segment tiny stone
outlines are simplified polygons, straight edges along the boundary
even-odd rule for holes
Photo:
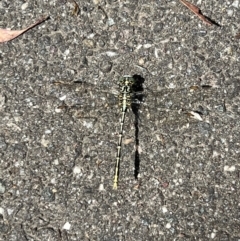
[[[225,167],[224,165],[224,171],[227,172],[234,172],[236,170],[235,166],[230,166],[226,165]]]
[[[170,229],[171,228],[171,224],[169,223],[167,223],[166,226],[167,229]]]
[[[51,132],[51,130],[45,130],[45,134],[50,134]]]
[[[143,58],[139,59],[139,65],[144,65],[145,62]]]
[[[54,162],[55,165],[59,165],[59,163],[58,159],[55,159]]]
[[[97,43],[99,47],[104,47],[105,46],[105,42],[104,41],[100,39]]]
[[[111,26],[115,24],[114,20],[111,18],[109,18],[108,21],[108,25]]]
[[[113,57],[118,55],[118,53],[111,51],[107,51],[106,54],[108,57]]]
[[[81,170],[79,166],[75,166],[73,169],[73,173],[76,174],[82,173],[81,172]]]
[[[162,208],[162,212],[165,213],[169,212],[168,211],[166,207],[164,205]]]
[[[4,215],[4,210],[1,206],[0,209],[0,215],[4,216],[2,215]]]
[[[107,73],[111,71],[112,67],[112,63],[108,61],[103,61],[100,66],[100,68],[103,73]]]
[[[233,7],[238,8],[239,6],[239,0],[235,0],[232,4]]]
[[[28,2],[27,2],[23,4],[22,3],[21,9],[24,10],[28,7]]]
[[[234,10],[231,9],[227,10],[227,12],[228,16],[232,16],[233,15],[233,11]]]
[[[45,135],[44,134],[41,140],[41,144],[45,147],[47,147],[50,142],[50,141],[45,139]]]
[[[62,228],[62,229],[69,230],[70,230],[71,226],[72,225],[68,222],[66,222]]]
[[[105,185],[101,184],[99,186],[99,191],[105,191],[104,186]]]
[[[42,195],[45,201],[50,202],[56,201],[55,200],[55,194],[51,188],[49,187],[47,187],[43,190]]]
[[[94,48],[95,46],[95,42],[91,39],[84,39],[83,42],[83,44],[89,48]]]
[[[60,99],[62,101],[66,99],[66,95],[62,96],[58,99]]]
[[[101,0],[93,0],[93,2],[96,6],[97,5],[99,4]]]
[[[2,151],[6,149],[7,147],[7,145],[4,138],[0,136],[0,149],[2,149]]]
[[[1,194],[5,193],[6,188],[5,185],[4,181],[1,179],[0,180],[0,192]]]
[[[4,106],[5,102],[5,96],[1,94],[0,95],[0,109]]]
[[[146,48],[146,49],[151,47],[153,45],[151,44],[144,44],[143,47]]]

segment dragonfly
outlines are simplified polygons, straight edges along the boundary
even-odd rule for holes
[[[123,131],[123,127],[126,113],[128,108],[132,105],[132,109],[134,109],[133,105],[138,103],[142,96],[137,96],[137,90],[142,90],[142,85],[141,78],[137,76],[130,76],[126,75],[119,79],[119,101],[119,105],[121,109],[121,113],[122,115],[120,125],[119,138],[117,148],[117,153],[115,169],[114,180],[113,185],[113,189],[117,189],[118,186],[119,172],[121,153],[122,143]],[[135,105],[136,109],[135,110],[135,114],[137,109],[138,105]]]
[[[203,116],[208,114],[205,109],[201,108],[198,104],[203,100],[205,95],[197,95],[194,101],[191,102],[192,108],[189,109],[181,106],[181,102],[172,103],[172,95],[177,96],[183,95],[185,96],[180,98],[187,98],[198,92],[202,92],[204,93],[212,89],[212,85],[193,85],[188,88],[182,88],[175,90],[169,90],[155,91],[149,90],[149,94],[146,94],[144,88],[143,89],[144,78],[138,75],[124,75],[118,79],[118,111],[121,115],[117,146],[114,174],[113,177],[113,189],[118,189],[120,166],[124,129],[124,125],[126,114],[129,109],[132,109],[135,116],[135,123],[140,119],[139,114],[140,109],[145,106],[149,107],[144,98],[149,99],[154,103],[156,118],[159,118],[159,113],[167,110],[169,114],[169,120],[171,119],[177,123],[180,116],[187,120],[191,119],[196,122],[200,122],[203,121]],[[82,92],[82,97],[75,97],[80,99],[70,104],[64,103],[56,108],[60,109],[70,110],[80,108],[78,107],[84,108],[84,102],[85,98],[91,98],[91,92],[94,88],[90,88],[90,92]],[[57,81],[53,84],[61,86],[73,86],[78,84],[82,85],[83,81],[78,81],[67,83],[61,81]],[[139,164],[135,164],[135,168],[134,175],[136,180],[139,172]],[[97,89],[96,91],[99,91],[110,94],[107,91]],[[220,111],[225,112],[224,105]],[[78,118],[88,118],[84,115]],[[138,148],[138,143],[136,140],[136,149]],[[138,124],[136,124],[134,128],[138,128]],[[91,107],[98,109],[94,105]],[[105,97],[103,101],[107,101]],[[136,150],[137,156],[139,154]]]

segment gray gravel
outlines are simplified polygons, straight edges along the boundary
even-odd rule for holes
[[[79,16],[72,16],[74,4],[63,0],[47,1],[0,0],[0,28],[21,29],[31,24],[44,15],[49,15],[50,19],[12,41],[0,45],[0,240],[17,241],[34,240],[92,240],[110,241],[171,240],[240,240],[240,222],[239,181],[240,111],[239,107],[240,75],[239,67],[240,57],[239,40],[233,37],[239,32],[240,4],[238,0],[220,1],[190,1],[199,6],[204,14],[221,26],[207,26],[178,1],[171,0],[139,1],[102,0],[78,1],[80,9]],[[119,77],[126,74],[143,76],[144,80],[144,102],[140,105],[138,123],[132,111],[128,112],[126,117],[120,173],[119,188],[116,192],[112,189],[120,114],[117,104],[116,91]],[[135,144],[138,140],[139,170],[138,181],[133,177],[137,161]],[[210,89],[190,90],[190,86],[211,85]],[[184,112],[190,112],[201,115],[202,120],[190,118]],[[59,106],[77,104],[79,108],[66,109]],[[60,81],[65,84],[55,85]]]

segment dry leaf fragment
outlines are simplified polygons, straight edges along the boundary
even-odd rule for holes
[[[203,121],[202,117],[201,116],[198,112],[194,111],[191,111],[187,112],[187,115],[191,118],[201,121]]]
[[[190,92],[196,91],[201,89],[206,90],[210,89],[211,88],[213,87],[210,85],[202,85],[200,86],[196,85],[192,85],[194,86],[190,86]]]
[[[75,3],[77,2],[73,0],[74,6],[73,15],[77,16],[79,14],[80,10],[80,9],[77,3]]]
[[[240,39],[240,33],[238,33],[235,37],[236,39]]]
[[[69,4],[71,2],[74,6],[73,12],[71,13],[75,16],[79,16],[78,15],[80,11],[79,5],[77,4],[75,0],[68,0]]]
[[[22,30],[14,30],[0,29],[0,43],[9,41],[17,37],[30,29],[43,22],[49,18],[49,16],[45,17],[44,17],[39,20],[35,23],[29,26],[29,27]]]
[[[207,19],[203,14],[202,16],[201,10],[196,6],[192,4],[185,0],[180,0],[182,3],[183,4],[188,8],[195,14],[204,22],[208,25],[210,26],[214,24],[213,23]]]

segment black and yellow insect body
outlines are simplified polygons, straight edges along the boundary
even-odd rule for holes
[[[121,116],[120,128],[118,144],[117,149],[117,153],[115,171],[114,180],[113,189],[117,189],[118,185],[119,173],[120,164],[121,152],[122,141],[123,135],[123,129],[125,117],[127,110],[131,105],[132,101],[133,91],[133,87],[135,83],[135,79],[133,77],[129,76],[124,76],[120,78],[119,83],[120,93],[118,97],[119,99],[119,105],[121,108],[122,118]]]

